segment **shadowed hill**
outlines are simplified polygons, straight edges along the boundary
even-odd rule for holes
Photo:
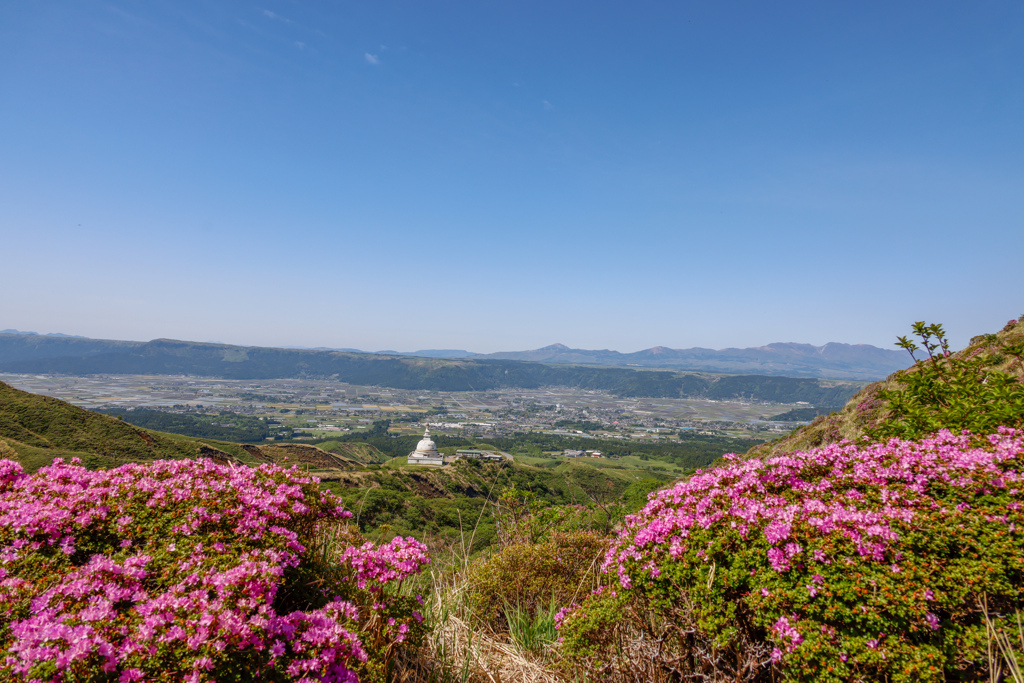
[[[0,363],[14,363],[28,361],[70,357],[82,358],[96,355],[130,351],[142,347],[146,342],[93,339],[81,337],[59,336],[47,336],[34,334],[3,332],[0,336]]]

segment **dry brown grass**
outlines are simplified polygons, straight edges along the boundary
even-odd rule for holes
[[[415,652],[407,652],[396,664],[393,680],[405,683],[561,683],[571,680],[555,670],[560,657],[557,644],[538,651],[525,651],[516,644],[510,634],[496,632],[474,614],[469,597],[469,584],[462,561],[442,566],[434,566],[431,570],[431,594],[426,606],[430,629],[425,642]]]
[[[531,654],[520,651],[509,639],[475,630],[466,621],[455,615],[448,615],[447,620],[437,622],[430,636],[429,645],[434,652],[443,651],[451,661],[467,663],[468,681],[489,681],[493,683],[553,683],[566,680],[553,671],[543,660],[539,661]]]

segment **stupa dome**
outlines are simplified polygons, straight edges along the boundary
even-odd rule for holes
[[[406,461],[411,465],[422,465],[443,466],[444,462],[443,455],[437,451],[436,444],[430,437],[429,428],[426,428],[423,437],[418,443],[415,451],[409,454]]]
[[[416,453],[431,453],[436,452],[436,443],[430,438],[429,431],[429,427],[425,431],[423,439],[418,442],[416,449]]]

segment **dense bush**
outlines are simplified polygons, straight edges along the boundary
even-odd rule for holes
[[[911,681],[976,680],[985,677],[986,634],[979,604],[985,602],[997,621],[1017,608],[1024,583],[1024,481],[1024,442],[1021,432],[1005,428],[983,440],[944,431],[929,439],[858,446],[846,443],[764,460],[732,460],[655,495],[640,513],[629,518],[602,565],[609,584],[560,616],[566,652],[594,678],[628,680],[686,679],[752,681]]]
[[[588,507],[573,505],[547,507],[539,504],[532,492],[520,490],[513,486],[503,491],[496,502],[495,516],[497,528],[496,543],[491,553],[478,558],[470,565],[467,574],[467,596],[474,615],[492,630],[499,631],[512,626],[515,621],[534,620],[543,616],[550,618],[558,607],[590,592],[595,585],[601,558],[608,546],[607,536],[596,529],[604,526],[604,512]]]
[[[0,460],[0,645],[7,654],[0,663],[0,678],[33,681],[350,681],[381,676],[398,642],[419,636],[421,616],[413,610],[414,600],[395,595],[395,586],[428,561],[421,543],[400,538],[379,547],[365,543],[341,521],[348,516],[333,495],[316,490],[315,480],[266,464],[257,469],[221,466],[207,461],[164,461],[95,472],[59,460],[28,477],[15,462]]]
[[[594,576],[608,542],[603,536],[593,531],[571,532],[555,532],[541,542],[516,544],[505,547],[491,556],[474,564],[469,570],[470,600],[477,615],[492,627],[500,628],[507,623],[509,608],[515,608],[534,616],[553,605],[568,604],[578,596],[588,594],[594,584]]]

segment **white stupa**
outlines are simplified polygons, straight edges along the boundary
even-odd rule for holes
[[[443,455],[437,451],[435,442],[430,438],[429,429],[429,425],[425,430],[423,439],[418,442],[416,450],[409,454],[407,460],[408,464],[413,465],[435,465],[439,466],[443,465]]]

